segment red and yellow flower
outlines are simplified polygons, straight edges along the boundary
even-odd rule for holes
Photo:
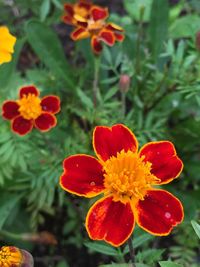
[[[71,38],[75,41],[87,38],[91,38],[91,45],[93,50],[95,54],[99,54],[103,49],[102,42],[110,46],[114,45],[117,40],[121,42],[124,40],[123,29],[119,26],[113,23],[107,23],[106,20],[109,15],[108,9],[95,5],[88,1],[81,0],[75,4],[66,3],[64,6],[65,13],[62,19],[66,23],[75,26],[75,30],[71,34]]]
[[[10,34],[9,29],[5,26],[0,26],[0,64],[10,62],[12,58],[12,54],[14,51],[14,46],[16,42],[16,38],[12,35]]]
[[[13,246],[4,246],[0,248],[0,266],[3,267],[22,267],[24,266],[29,267],[33,267],[33,259],[31,255],[31,254],[24,250],[21,250]]]
[[[15,101],[13,100],[9,100],[4,102],[2,108],[2,115],[4,119],[11,121],[11,127],[14,132],[20,135],[24,135],[30,132],[34,127],[38,129],[43,132],[49,131],[52,128],[56,126],[57,122],[56,116],[54,115],[60,111],[60,98],[54,95],[49,95],[42,98],[39,97],[40,93],[35,86],[31,85],[32,86],[26,86],[21,88],[19,92],[19,99]]]
[[[93,145],[97,158],[87,155],[82,154],[70,156],[64,160],[63,165],[64,171],[60,179],[60,184],[63,189],[71,193],[89,198],[94,197],[100,194],[105,195],[91,207],[86,218],[86,229],[91,239],[98,240],[103,240],[115,246],[120,246],[131,236],[136,222],[142,228],[153,235],[164,236],[169,234],[174,226],[182,222],[184,216],[182,204],[177,198],[167,191],[156,188],[154,187],[168,183],[179,176],[183,168],[183,163],[177,155],[175,148],[171,142],[167,141],[153,142],[149,142],[138,151],[138,142],[135,136],[128,128],[121,124],[117,124],[112,127],[99,126],[95,128],[93,135]]]

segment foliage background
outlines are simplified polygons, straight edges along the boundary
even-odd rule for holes
[[[126,40],[112,48],[105,47],[101,59],[98,102],[94,109],[92,94],[94,57],[90,49],[88,40],[73,43],[69,37],[71,27],[63,24],[60,19],[63,12],[63,0],[0,0],[0,24],[8,26],[13,34],[18,37],[14,57],[11,63],[0,66],[0,102],[9,99],[15,99],[20,86],[27,84],[34,84],[41,90],[42,95],[51,94],[60,95],[62,102],[62,111],[58,116],[58,124],[56,128],[45,134],[35,131],[24,137],[18,137],[11,132],[9,123],[0,119],[0,245],[11,244],[31,251],[35,259],[35,266],[75,267],[80,266],[98,266],[115,262],[122,262],[128,258],[126,247],[117,250],[100,242],[92,242],[88,239],[84,226],[84,219],[87,211],[92,202],[64,193],[58,186],[64,158],[71,154],[82,153],[93,154],[91,143],[92,129],[97,125],[110,125],[121,122],[125,124],[135,132],[141,145],[152,140],[170,140],[174,142],[180,156],[184,160],[185,167],[181,178],[166,187],[182,200],[185,210],[185,219],[183,224],[175,229],[172,235],[163,238],[153,237],[139,229],[134,230],[134,243],[138,267],[157,266],[158,261],[170,260],[183,266],[198,267],[200,262],[199,241],[189,221],[199,220],[200,200],[200,163],[200,63],[199,50],[196,46],[196,34],[200,29],[200,4],[198,0],[185,1],[147,0],[103,1],[94,1],[98,4],[108,6],[111,14],[109,19],[125,28]],[[118,83],[121,74],[128,74],[131,78],[131,85],[126,97],[126,114],[122,112],[123,108]]]

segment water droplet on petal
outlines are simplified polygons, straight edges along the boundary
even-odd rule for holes
[[[169,219],[171,218],[171,214],[169,212],[165,212],[165,216],[168,220]]]

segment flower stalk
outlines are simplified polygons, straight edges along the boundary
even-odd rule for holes
[[[93,88],[93,100],[94,108],[96,108],[97,104],[97,97],[99,93],[99,78],[100,64],[100,60],[101,62],[100,56],[95,56],[94,59],[94,73]]]
[[[132,241],[132,238],[129,238],[127,242],[128,243],[129,251],[130,256],[131,264],[132,267],[136,267],[135,264],[135,253]]]

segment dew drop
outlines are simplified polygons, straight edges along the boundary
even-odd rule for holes
[[[165,212],[165,216],[168,220],[169,219],[171,218],[171,214],[169,212]]]
[[[90,184],[91,186],[95,186],[96,185],[94,181],[93,180]]]

